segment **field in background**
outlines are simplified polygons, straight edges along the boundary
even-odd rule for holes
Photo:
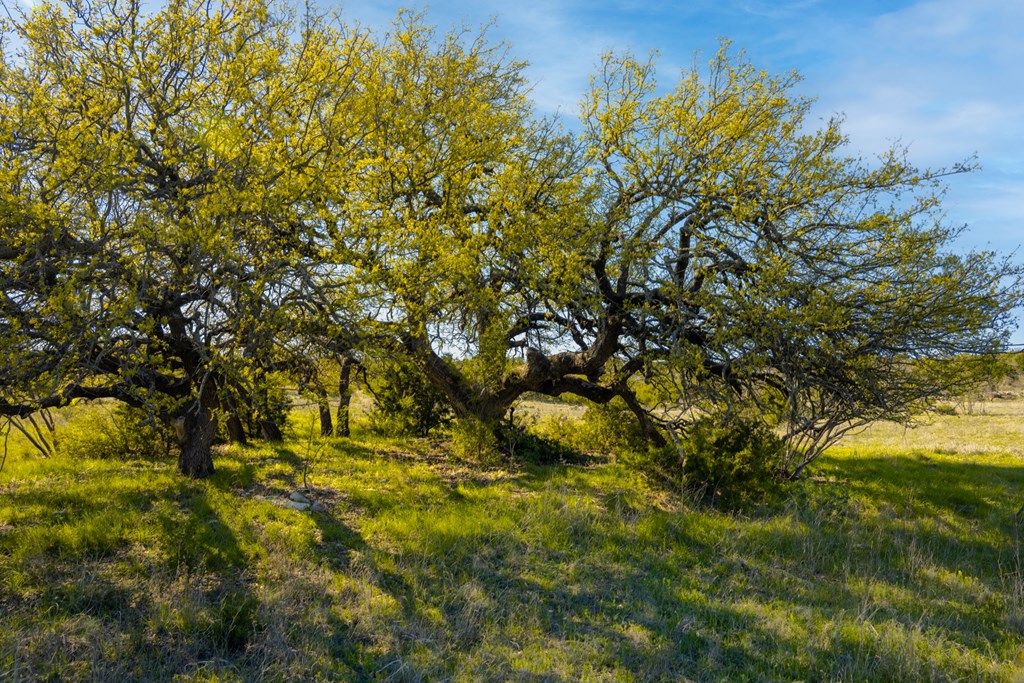
[[[238,681],[258,680],[781,681],[1024,680],[1024,572],[1020,543],[1024,525],[1013,513],[1024,501],[1024,401],[1006,400],[959,406],[960,415],[935,415],[915,429],[876,424],[837,447],[776,505],[738,515],[694,506],[678,493],[657,488],[624,467],[596,459],[590,464],[544,466],[521,462],[486,468],[452,459],[438,440],[390,439],[357,430],[352,440],[318,439],[306,412],[296,413],[287,442],[278,447],[223,448],[216,457],[217,474],[205,482],[184,481],[168,461],[39,459],[14,443],[0,480],[0,680],[120,681],[125,680]],[[534,401],[521,408],[523,414],[579,416],[579,405]],[[322,512],[287,509],[288,496],[300,489]]]

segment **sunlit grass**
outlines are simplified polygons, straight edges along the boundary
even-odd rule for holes
[[[387,438],[356,429],[354,439],[319,439],[304,413],[294,415],[286,444],[221,449],[214,478],[196,483],[179,478],[170,462],[41,459],[25,450],[11,455],[0,480],[0,680],[518,680],[529,681],[921,680],[1020,681],[1024,665],[1024,580],[1016,509],[1024,490],[1024,460],[1007,435],[1017,414],[1001,403],[906,432],[879,425],[836,448],[775,506],[736,515],[693,506],[619,464],[547,465],[512,462],[484,468],[449,457],[441,441]],[[326,512],[297,512],[280,504],[306,481],[306,496],[326,506]]]

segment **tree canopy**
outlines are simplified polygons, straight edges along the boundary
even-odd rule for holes
[[[140,3],[114,0],[105,4],[43,4],[4,28],[6,40],[0,83],[0,257],[3,412],[18,415],[41,407],[64,405],[77,398],[115,398],[147,409],[156,417],[184,422],[181,470],[197,477],[211,472],[212,416],[235,390],[251,390],[254,376],[287,328],[288,303],[319,262],[316,202],[329,167],[346,161],[358,129],[347,101],[366,48],[360,35],[346,35],[311,17],[301,27],[261,1],[175,2],[148,16]]]
[[[531,105],[523,65],[481,32],[436,33],[420,16],[402,13],[384,37],[346,27],[343,21],[259,0],[174,0],[151,14],[136,0],[46,2],[4,23],[0,70],[0,413],[14,417],[88,398],[116,398],[183,427],[181,471],[197,477],[213,471],[210,447],[218,415],[228,422],[264,410],[266,374],[285,366],[309,378],[317,358],[350,358],[353,352],[404,356],[418,364],[460,417],[494,424],[524,392],[624,400],[651,441],[660,444],[709,411],[752,411],[784,432],[790,445],[786,473],[793,475],[845,430],[873,419],[902,419],[977,380],[982,365],[958,360],[1004,350],[1021,294],[1019,265],[994,253],[952,251],[961,228],[947,225],[940,210],[944,180],[971,169],[971,161],[939,169],[917,169],[898,145],[871,162],[847,155],[839,117],[816,129],[807,118],[812,102],[796,93],[797,75],[767,75],[727,48],[683,73],[670,89],[657,85],[654,62],[607,54],[581,101],[579,127],[537,115]]]

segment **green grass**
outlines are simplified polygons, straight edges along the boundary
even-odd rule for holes
[[[310,441],[300,416],[294,438],[279,447],[228,448],[217,455],[217,475],[201,483],[181,479],[170,462],[40,459],[23,450],[13,452],[0,476],[0,681],[247,680],[790,681],[1024,681],[1024,572],[1020,544],[1024,526],[1012,515],[1024,500],[1024,457],[1006,434],[1011,422],[994,407],[985,414],[941,416],[934,425],[902,434],[882,425],[857,436],[821,460],[804,481],[769,508],[732,515],[694,506],[616,464],[540,466],[522,462],[484,469],[451,459],[438,441],[389,439],[358,432],[353,440]],[[311,498],[326,505],[327,512],[297,512],[275,504],[302,485],[304,470]],[[965,446],[926,430],[961,425]]]

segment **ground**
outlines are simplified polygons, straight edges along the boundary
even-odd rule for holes
[[[0,680],[109,681],[135,680],[778,681],[1024,681],[1024,522],[1013,515],[1024,501],[1024,402],[1004,401],[962,403],[913,430],[882,424],[850,438],[811,468],[810,477],[759,508],[729,514],[697,505],[678,491],[664,490],[612,457],[545,465],[519,461],[481,465],[452,459],[441,440],[385,438],[357,429],[353,440],[315,438],[306,413],[297,414],[285,445],[221,448],[214,478],[194,483],[176,475],[172,461],[39,457],[13,446],[0,478]],[[299,490],[325,512],[285,508],[289,495]],[[531,407],[544,417],[558,407]]]

